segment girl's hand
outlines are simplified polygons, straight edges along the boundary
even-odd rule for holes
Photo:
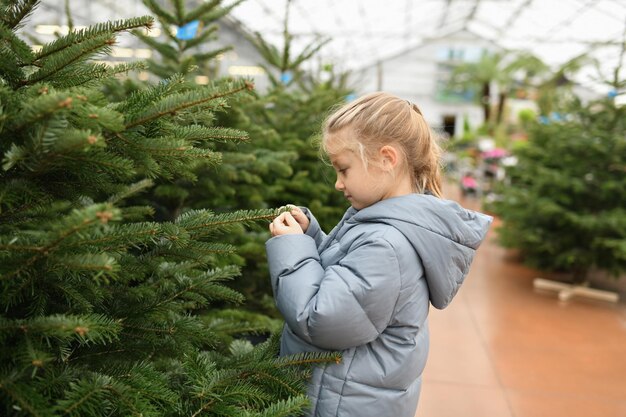
[[[284,212],[278,216],[270,223],[269,228],[270,232],[273,237],[281,235],[292,234],[303,234],[302,229],[299,224],[292,215],[288,212]]]
[[[296,221],[300,226],[304,234],[307,230],[310,223],[309,219],[306,215],[301,209],[296,206],[292,205],[288,205],[287,208],[289,208],[291,214]]]

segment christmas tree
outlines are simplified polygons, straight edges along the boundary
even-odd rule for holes
[[[231,45],[211,50],[208,46],[211,42],[217,40],[219,27],[217,22],[244,0],[238,0],[227,6],[222,6],[222,0],[198,2],[195,7],[189,8],[186,2],[178,0],[169,0],[165,2],[158,2],[154,0],[142,0],[160,24],[162,36],[165,41],[148,36],[143,31],[134,31],[136,35],[153,50],[159,53],[159,59],[148,59],[148,70],[161,79],[167,78],[173,74],[185,74],[190,78],[196,75],[200,75],[207,79],[217,78],[219,63],[214,59],[231,50]]]
[[[626,151],[626,107],[617,107],[613,98],[606,98],[585,105],[576,99],[561,110],[565,116],[560,120],[534,124],[530,132],[528,144],[516,152],[518,163],[506,171],[511,181],[500,185],[498,192],[501,196],[489,207],[503,219],[503,225],[499,230],[500,239],[506,246],[520,249],[524,258],[530,265],[547,270],[569,272],[574,283],[585,283],[592,268],[606,270],[618,277],[626,268],[626,176],[624,171]]]
[[[302,68],[313,58],[329,40],[324,38],[316,39],[297,52],[288,26],[291,2],[286,2],[282,46],[278,47],[266,41],[260,33],[256,33],[248,38],[264,59],[258,64],[264,68],[270,82],[269,90],[256,93],[256,100],[242,101],[239,113],[222,113],[219,117],[227,116],[226,123],[253,132],[262,132],[239,148],[244,151],[254,152],[258,169],[246,178],[255,178],[266,185],[260,197],[258,188],[245,195],[249,202],[262,202],[263,206],[276,207],[293,204],[309,207],[325,230],[329,231],[340,219],[348,205],[342,194],[334,189],[335,173],[331,165],[320,161],[319,138],[322,122],[333,106],[343,103],[351,92],[347,81],[348,73],[335,74],[332,64],[324,65],[316,71],[306,71]],[[235,283],[236,287],[254,301],[253,308],[268,314],[278,314],[270,297],[272,292],[268,279],[264,243],[267,238],[265,232],[250,230],[244,235],[237,236],[237,244],[246,262],[242,270],[243,278]],[[247,171],[239,169],[240,176]]]
[[[145,201],[157,208],[160,219],[174,219],[179,211],[191,208],[211,207],[217,212],[226,212],[234,210],[267,208],[280,199],[276,196],[284,189],[276,184],[277,179],[290,177],[293,173],[292,164],[298,154],[292,150],[281,149],[281,137],[265,123],[259,123],[249,116],[260,100],[258,91],[252,90],[247,94],[236,96],[222,111],[214,113],[212,123],[224,127],[230,127],[232,132],[236,132],[241,140],[224,140],[207,143],[208,148],[219,153],[223,157],[219,166],[206,166],[196,169],[196,179],[177,178],[170,181],[157,180],[154,187],[135,202]],[[230,76],[220,76],[216,71],[220,64],[219,57],[232,47],[214,48],[219,32],[217,28],[225,24],[221,20],[239,1],[223,8],[220,1],[195,4],[169,0],[164,2],[144,1],[147,7],[159,22],[162,35],[156,38],[148,36],[140,29],[133,32],[161,56],[162,61],[150,60],[146,69],[155,79],[168,78],[176,74],[185,74],[185,79],[192,82],[199,80],[216,84],[233,81]],[[264,243],[268,236],[266,225],[232,228],[224,239],[241,249],[240,253],[228,253],[223,260],[244,267],[243,277],[229,284],[245,294],[250,301],[246,307],[279,317],[272,301],[265,261]],[[112,99],[129,92],[143,88],[141,82],[107,82],[107,92]],[[172,31],[172,27],[192,30]]]
[[[334,355],[307,355],[277,359],[277,337],[255,347],[237,336],[262,330],[249,322],[245,313],[224,308],[225,303],[242,303],[242,296],[223,284],[238,275],[238,268],[220,262],[221,255],[235,248],[216,240],[217,234],[232,225],[272,218],[276,210],[264,210],[215,213],[206,209],[184,210],[170,221],[154,221],[153,206],[132,204],[157,181],[179,178],[195,179],[197,167],[219,163],[221,155],[204,145],[209,141],[241,138],[243,133],[212,126],[213,114],[226,106],[230,98],[251,88],[244,80],[197,86],[188,84],[180,74],[112,103],[102,91],[105,80],[141,65],[108,66],[91,60],[108,52],[119,33],[153,26],[152,17],[143,17],[100,24],[62,36],[35,52],[17,33],[38,4],[37,0],[3,1],[0,16],[0,147],[2,168],[0,172],[0,340],[0,408],[2,415],[142,416],[215,415],[277,416],[298,414],[308,404],[303,392],[308,367],[292,366],[337,359]]]
[[[348,86],[348,73],[335,74],[332,64],[322,65],[316,73],[304,70],[303,65],[313,58],[329,41],[328,37],[315,39],[298,52],[294,50],[293,36],[289,29],[289,18],[291,2],[287,0],[283,25],[283,43],[281,49],[266,41],[260,32],[248,38],[265,60],[261,65],[270,78],[271,86],[258,102],[252,103],[248,113],[255,123],[267,125],[279,134],[281,149],[294,151],[298,156],[293,165],[293,174],[286,178],[278,178],[274,185],[281,191],[268,197],[271,206],[289,203],[309,206],[324,229],[329,230],[338,222],[348,205],[342,195],[334,189],[335,173],[329,163],[325,165],[320,161],[319,138],[323,121],[333,107],[343,103],[353,90]]]
[[[199,169],[197,181],[191,182],[182,178],[169,182],[158,181],[148,198],[166,218],[174,216],[183,208],[213,207],[217,211],[277,207],[292,203],[311,206],[323,226],[329,229],[338,221],[347,206],[341,195],[334,190],[334,173],[331,167],[321,163],[315,141],[323,118],[332,106],[342,101],[348,93],[345,74],[335,75],[330,65],[325,66],[317,76],[303,70],[302,65],[313,57],[328,40],[320,39],[305,47],[299,54],[295,54],[287,24],[289,10],[287,6],[284,31],[284,43],[281,50],[266,42],[259,33],[249,38],[264,60],[261,64],[271,84],[268,91],[255,91],[237,98],[226,111],[214,113],[215,123],[248,133],[249,139],[243,142],[223,141],[209,144],[210,149],[221,152],[222,162],[219,167]],[[155,39],[136,33],[164,57],[164,63],[149,63],[148,70],[158,77],[168,76],[181,71],[188,71],[186,78],[193,81],[199,75],[219,83],[230,78],[216,78],[217,58],[219,54],[204,51],[225,51],[210,47],[217,34],[213,29],[232,7],[221,8],[219,1],[192,6],[172,0],[159,3],[145,1],[147,6],[159,21],[164,35]],[[242,278],[230,284],[252,300],[247,307],[278,317],[272,301],[265,259],[264,243],[268,236],[266,226],[231,230],[227,240],[241,250],[231,255],[227,259],[243,267]],[[196,21],[200,22],[194,35],[181,39],[168,27],[186,28]],[[291,74],[288,80],[274,74]]]

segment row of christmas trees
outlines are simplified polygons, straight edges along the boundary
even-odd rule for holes
[[[256,254],[259,263],[264,233],[244,234],[240,228],[273,218],[277,207],[304,193],[318,196],[317,206],[339,207],[327,201],[333,189],[318,166],[316,149],[309,141],[323,112],[346,92],[340,86],[295,78],[296,87],[275,81],[266,95],[257,94],[247,80],[217,79],[201,87],[189,79],[218,53],[193,49],[210,39],[215,30],[211,23],[229,11],[216,0],[185,11],[183,1],[171,1],[171,12],[154,1],[145,1],[162,24],[182,26],[192,20],[203,21],[206,33],[185,42],[172,36],[162,43],[143,38],[162,54],[163,60],[144,64],[162,81],[142,83],[120,76],[145,65],[139,64],[112,66],[94,63],[93,57],[109,52],[119,33],[153,27],[152,16],[103,23],[62,36],[36,52],[18,33],[39,3],[33,0],[3,1],[0,16],[0,261],[0,411],[3,415],[148,416],[248,415],[259,416],[299,415],[308,403],[304,393],[309,364],[339,359],[336,354],[309,354],[278,359],[276,336],[254,347],[244,336],[274,329],[272,320],[232,307],[244,302],[244,295],[228,282],[241,274],[242,258],[234,254],[235,245],[248,244],[242,255]],[[280,52],[256,37],[257,46],[265,50],[268,63],[280,71],[297,72],[299,65],[317,50],[316,44],[299,56],[290,58],[288,45]],[[269,111],[268,102],[289,112]],[[319,182],[319,190],[306,189]]]

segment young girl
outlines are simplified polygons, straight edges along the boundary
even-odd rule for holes
[[[429,304],[441,309],[448,305],[466,276],[476,250],[486,234],[491,217],[467,210],[454,202],[442,199],[439,166],[440,150],[417,106],[394,96],[380,92],[367,95],[345,105],[328,118],[324,126],[322,146],[337,172],[336,189],[344,194],[351,205],[337,226],[327,235],[322,232],[316,220],[308,210],[294,207],[276,218],[270,225],[271,238],[265,243],[275,300],[286,322],[282,335],[281,355],[329,350],[342,352],[342,362],[315,368],[307,391],[313,405],[308,415],[320,417],[413,417],[416,411],[429,342],[427,319]]]

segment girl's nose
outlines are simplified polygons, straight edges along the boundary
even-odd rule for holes
[[[339,191],[343,191],[344,187],[344,185],[342,181],[338,178],[337,179],[335,183],[335,189]]]

